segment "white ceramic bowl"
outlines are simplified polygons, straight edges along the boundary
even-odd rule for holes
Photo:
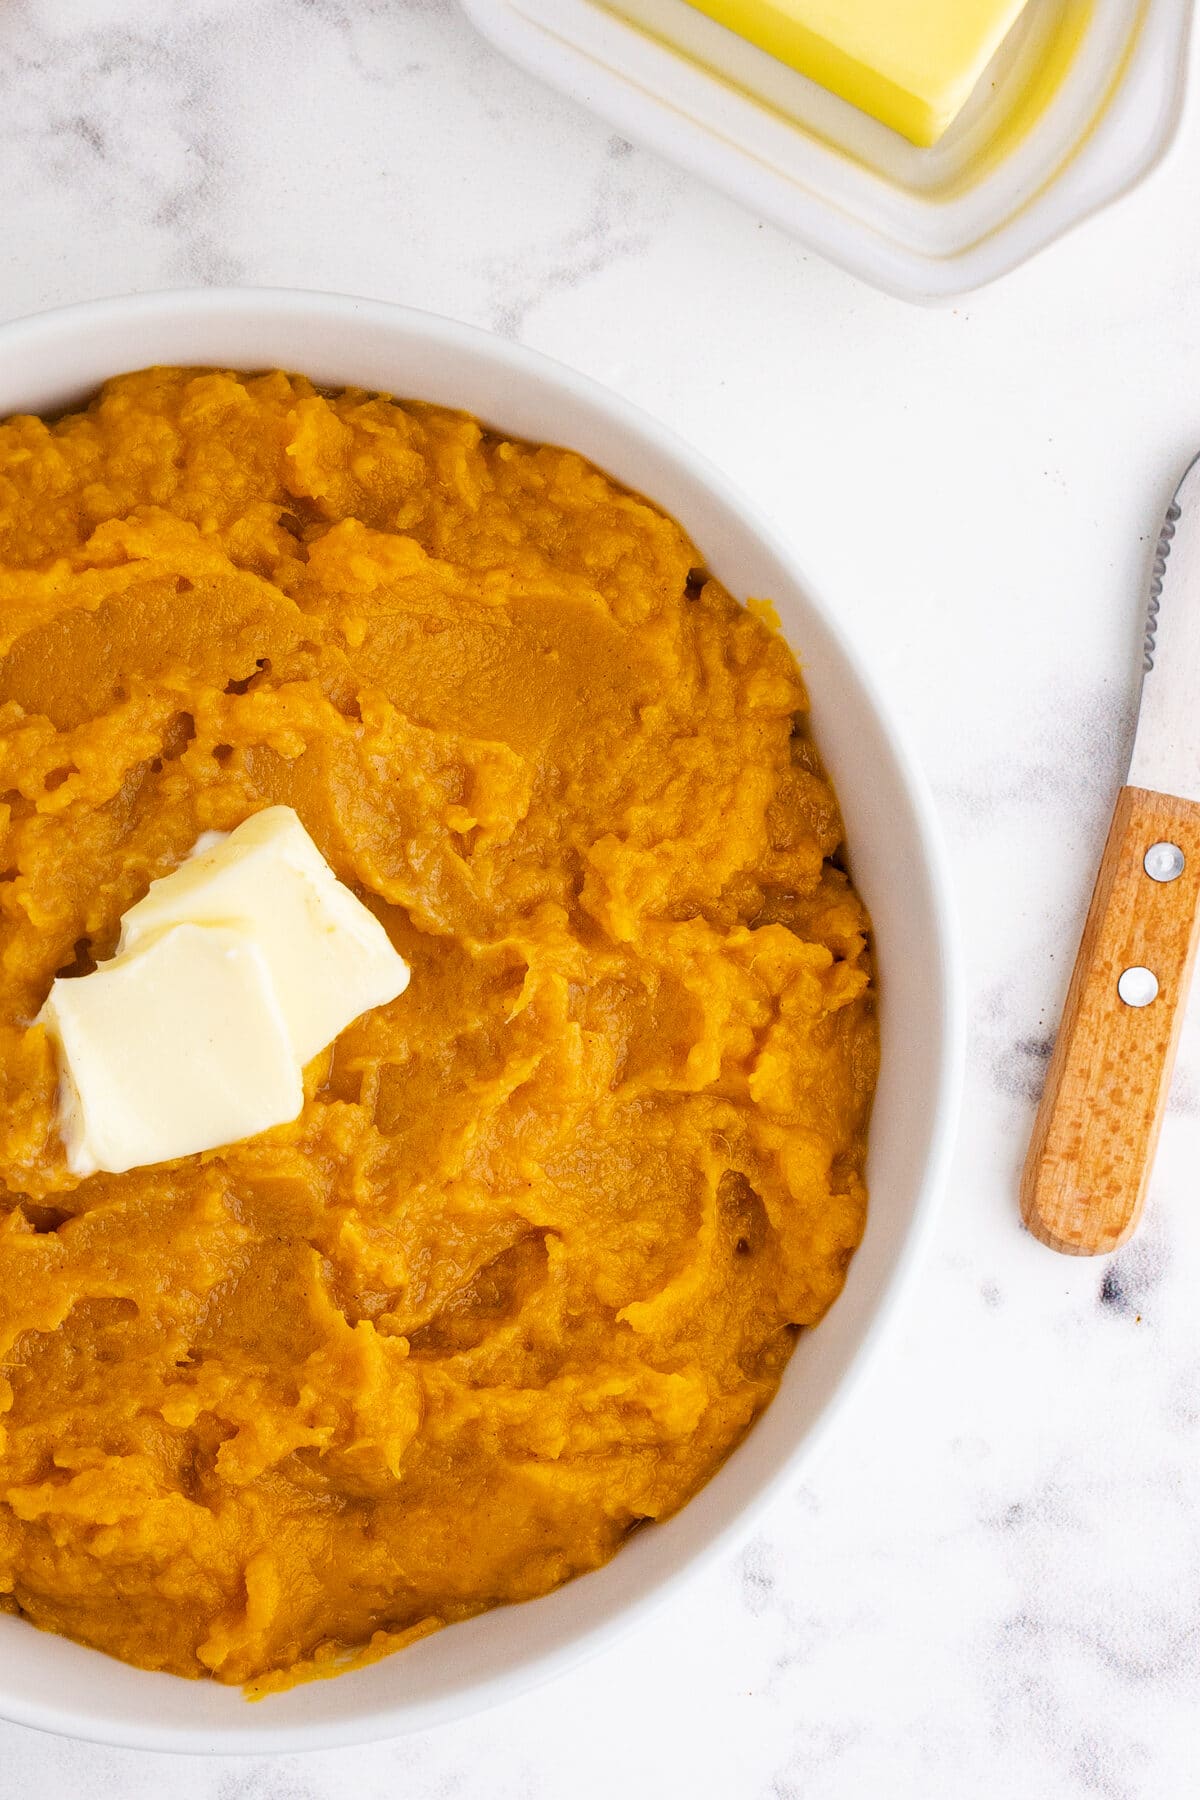
[[[948,892],[935,823],[923,783],[854,656],[787,551],[723,477],[664,429],[612,394],[547,359],[454,322],[370,301],[285,291],[213,290],[108,299],[0,327],[0,418],[18,411],[54,412],[85,400],[109,375],[157,363],[292,369],[331,385],[356,384],[465,408],[512,434],[571,445],[683,521],[710,566],[736,595],[772,596],[811,685],[815,733],[843,803],[855,878],[874,916],[879,960],[884,1058],[870,1137],[870,1220],[842,1297],[817,1331],[801,1336],[776,1400],[720,1472],[678,1517],[637,1534],[609,1565],[534,1603],[496,1610],[361,1671],[249,1705],[237,1689],[146,1673],[0,1614],[0,1714],[17,1722],[101,1741],[158,1749],[274,1752],[378,1738],[437,1723],[526,1689],[608,1642],[705,1559],[729,1552],[779,1486],[792,1483],[879,1349],[882,1331],[914,1267],[952,1138],[960,1064],[961,1014]]]

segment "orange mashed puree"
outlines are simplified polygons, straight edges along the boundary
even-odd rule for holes
[[[0,1606],[143,1667],[271,1687],[509,1601],[528,1599],[604,1562],[639,1523],[672,1514],[707,1480],[772,1396],[794,1339],[835,1300],[864,1224],[863,1157],[877,1046],[865,913],[838,861],[843,826],[805,724],[806,690],[783,638],[706,575],[680,526],[571,452],[507,440],[461,414],[288,377],[158,369],[113,380],[86,410],[49,422],[17,416],[0,433]],[[357,1021],[308,1070],[299,1120],[218,1152],[118,1175],[72,1178],[54,1130],[55,1065],[36,1016],[56,972],[85,973],[113,951],[121,916],[198,838],[276,802],[294,807],[338,875],[376,912],[414,972],[406,995]]]

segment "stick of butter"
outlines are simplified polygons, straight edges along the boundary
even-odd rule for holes
[[[922,146],[934,145],[963,107],[988,64],[1026,4],[1026,0],[689,0],[690,4]]]
[[[40,1016],[55,1045],[59,1063],[59,1125],[73,1173],[116,1172],[218,1148],[297,1117],[303,1104],[302,1067],[361,1013],[395,999],[408,985],[409,971],[377,919],[335,876],[291,808],[275,807],[253,816],[228,835],[206,834],[186,862],[158,882],[124,915],[116,955],[87,976],[56,979]]]
[[[397,997],[406,988],[410,972],[377,919],[336,877],[292,808],[278,805],[254,815],[228,835],[205,834],[189,859],[171,874],[151,884],[147,895],[123,915],[118,957],[164,928],[181,922],[233,926],[245,931],[260,945],[270,967],[298,1061],[303,1065],[327,1046],[356,1016]]]
[[[81,1176],[160,1162],[242,1139],[297,1116],[303,1104],[303,1083],[267,961],[260,947],[238,931],[179,924],[83,977],[56,980],[40,1017],[56,1046],[60,1064],[59,1124],[71,1170]]]

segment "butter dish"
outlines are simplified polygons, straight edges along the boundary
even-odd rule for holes
[[[924,302],[968,292],[1008,272],[1145,176],[1166,152],[1178,125],[1184,93],[1193,0],[1031,0],[965,108],[936,146],[919,148],[682,0],[461,0],[467,15],[496,46],[539,77],[573,95],[630,138],[691,170],[844,268],[897,297]]]

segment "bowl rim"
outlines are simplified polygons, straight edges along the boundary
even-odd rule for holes
[[[518,380],[527,376],[547,382],[605,418],[621,435],[640,442],[738,515],[750,533],[784,567],[856,681],[890,750],[908,801],[928,880],[932,931],[941,955],[929,978],[940,988],[940,1032],[930,1104],[932,1124],[909,1223],[882,1290],[826,1403],[768,1475],[702,1545],[611,1616],[585,1625],[566,1641],[536,1654],[513,1669],[475,1679],[443,1700],[362,1709],[344,1719],[275,1726],[255,1722],[263,1709],[246,1707],[246,1727],[188,1726],[83,1714],[53,1693],[35,1701],[7,1695],[0,1675],[0,1718],[39,1730],[118,1747],[193,1754],[284,1754],[380,1740],[478,1712],[540,1686],[612,1645],[708,1564],[735,1551],[750,1536],[767,1508],[819,1453],[862,1389],[910,1295],[931,1237],[957,1134],[966,1042],[963,969],[950,868],[927,779],[863,658],[785,540],[752,501],[702,453],[626,397],[546,354],[471,325],[413,307],[319,290],[265,287],[168,289],[72,303],[0,323],[0,380],[23,356],[68,334],[192,319],[198,325],[238,319],[264,325],[281,317],[344,330],[362,322],[421,336],[445,350],[471,352]],[[16,413],[0,395],[0,421]],[[220,367],[200,354],[195,367]]]

